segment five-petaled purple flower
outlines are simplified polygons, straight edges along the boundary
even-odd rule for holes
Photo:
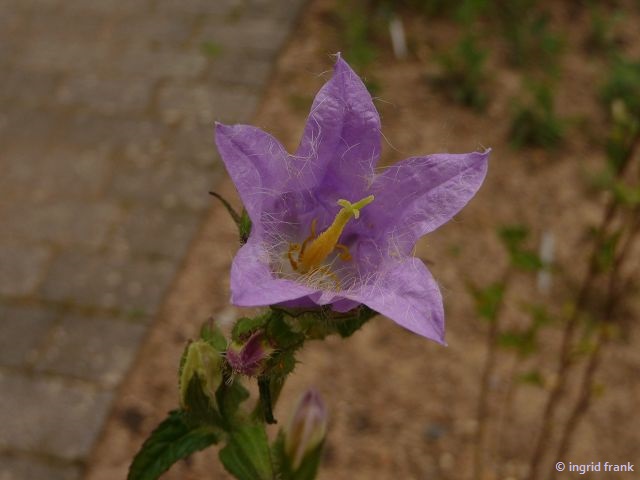
[[[254,126],[216,124],[217,147],[252,221],[251,235],[234,259],[231,275],[232,304],[249,307],[279,304],[290,307],[314,307],[329,304],[334,311],[344,312],[364,304],[414,332],[439,342],[444,343],[444,311],[439,288],[424,264],[412,255],[417,240],[449,220],[473,197],[485,178],[489,151],[463,154],[440,154],[408,158],[379,173],[375,169],[381,150],[380,118],[362,81],[338,54],[333,76],[316,95],[298,150],[292,156],[274,137]]]

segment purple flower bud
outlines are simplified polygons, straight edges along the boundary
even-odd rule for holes
[[[291,466],[293,471],[297,470],[304,458],[321,444],[325,437],[328,417],[325,405],[319,393],[313,389],[309,389],[299,400],[285,432],[285,453],[291,462]]]
[[[255,376],[262,372],[265,361],[273,351],[273,349],[265,338],[263,332],[259,331],[253,334],[244,344],[232,343],[228,348],[226,352],[226,358],[234,373],[250,376]]]

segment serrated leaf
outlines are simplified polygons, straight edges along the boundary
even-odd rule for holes
[[[259,424],[248,424],[234,430],[230,434],[228,443],[219,453],[219,457],[225,468],[239,480],[272,480],[274,475],[268,440],[264,426]]]
[[[216,430],[211,427],[201,426],[192,428],[183,421],[181,411],[172,411],[169,415],[152,433],[134,459],[130,467],[127,480],[156,480],[176,462],[198,451],[218,442],[219,438]]]

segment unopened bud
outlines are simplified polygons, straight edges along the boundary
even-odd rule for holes
[[[226,358],[233,372],[239,374],[250,376],[254,376],[262,373],[265,361],[272,353],[273,349],[265,338],[262,332],[258,331],[252,335],[245,343],[241,344],[233,342],[226,351]]]
[[[297,470],[307,456],[313,453],[319,456],[320,452],[316,451],[323,441],[325,437],[327,425],[327,411],[320,395],[317,391],[310,389],[301,397],[291,418],[285,434],[284,446],[286,455],[291,463],[291,467],[293,471]]]
[[[221,363],[222,361],[220,353],[208,343],[202,340],[197,340],[189,344],[185,353],[185,356],[180,375],[180,398],[182,408],[189,409],[188,392],[189,384],[196,375],[200,380],[202,390],[215,406],[215,393],[222,380]]]

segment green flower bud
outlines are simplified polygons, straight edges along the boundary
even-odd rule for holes
[[[221,372],[222,358],[221,353],[219,352],[208,343],[202,340],[197,340],[189,344],[184,355],[183,363],[180,374],[180,404],[183,409],[189,409],[188,392],[189,385],[196,374],[200,380],[202,390],[215,407],[215,393],[222,380],[222,370]]]

